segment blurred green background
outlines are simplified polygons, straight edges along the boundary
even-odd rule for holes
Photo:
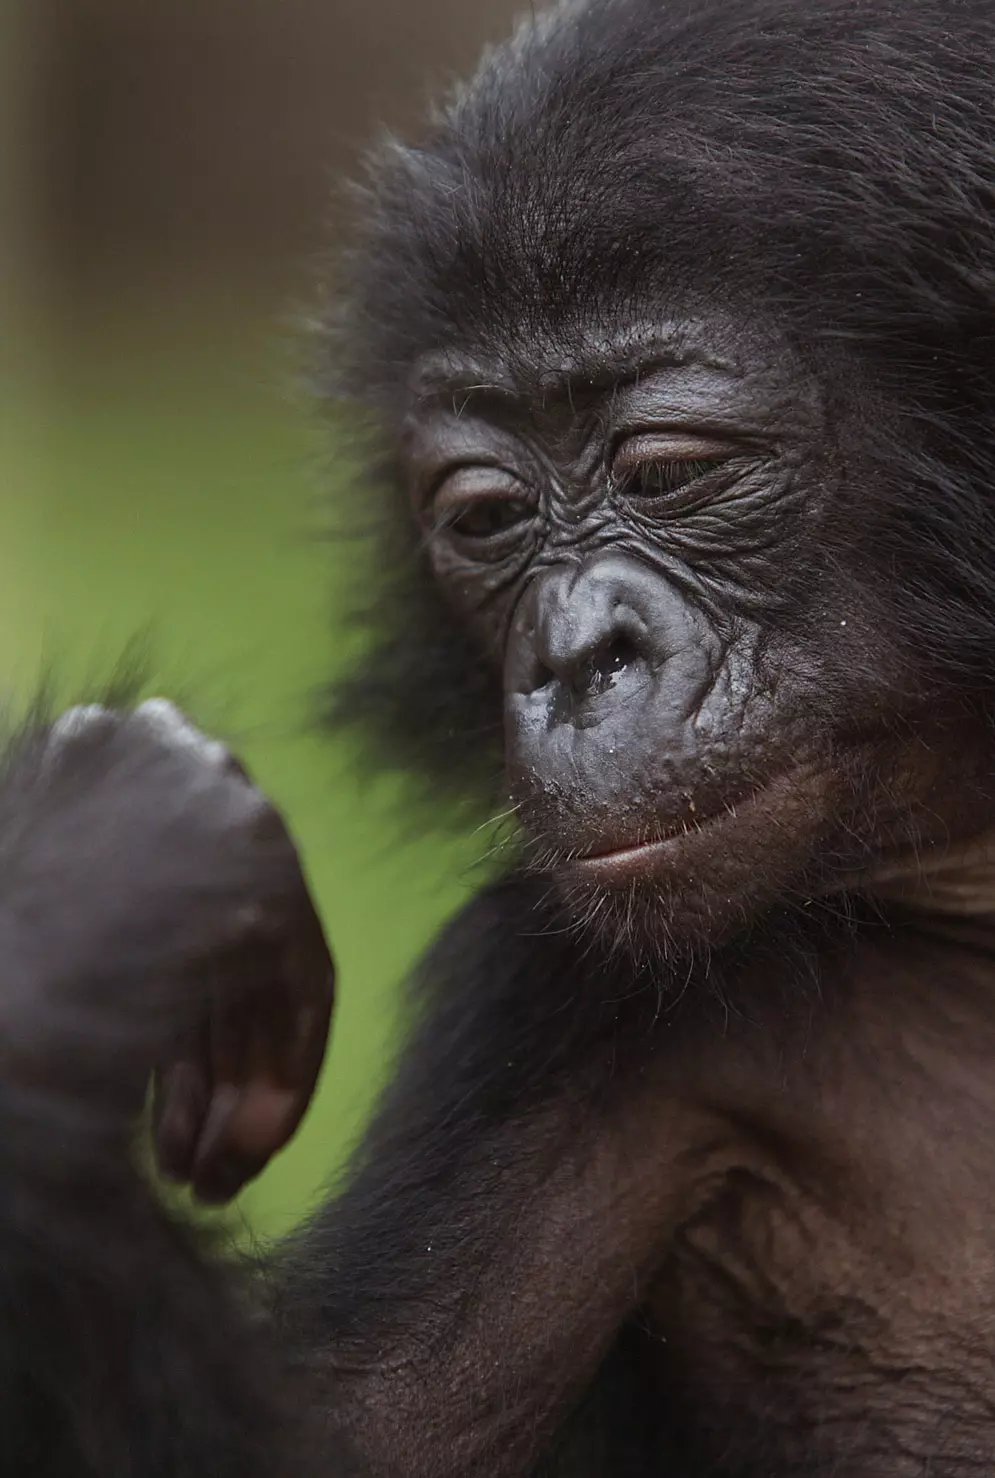
[[[309,733],[310,696],[347,656],[353,639],[343,624],[351,582],[375,578],[354,544],[323,538],[350,473],[346,455],[295,385],[300,345],[293,314],[309,300],[318,254],[344,230],[333,186],[380,118],[404,127],[434,84],[470,63],[480,41],[505,29],[508,6],[500,0],[469,7],[446,0],[254,0],[10,0],[0,12],[0,289],[6,327],[0,347],[0,466],[3,524],[0,545],[0,661],[12,691],[24,696],[50,668],[66,693],[100,682],[132,636],[148,632],[157,688],[184,702],[200,720],[234,742],[298,835],[340,966],[340,1005],[321,1093],[298,1140],[239,1202],[245,1230],[269,1236],[296,1220],[340,1164],[388,1070],[396,1033],[398,985],[415,954],[472,887],[480,839],[411,837],[395,780],[360,786],[348,746]]]

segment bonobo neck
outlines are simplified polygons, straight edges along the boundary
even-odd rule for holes
[[[913,854],[882,864],[861,880],[861,890],[882,903],[900,905],[902,909],[921,916],[921,923],[928,926],[930,918],[944,931],[957,921],[972,925],[972,932],[990,930],[995,941],[995,827],[967,842],[917,855]]]

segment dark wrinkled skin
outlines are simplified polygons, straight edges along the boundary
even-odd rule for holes
[[[471,345],[462,374],[449,363],[443,390],[417,366],[402,431],[409,485],[437,581],[503,670],[509,787],[535,864],[561,881],[581,915],[606,899],[600,889],[611,871],[610,913],[623,887],[626,928],[650,944],[663,932],[717,937],[778,897],[823,894],[855,871],[948,837],[950,814],[961,806],[971,831],[990,815],[989,796],[963,794],[964,765],[988,766],[987,718],[962,728],[959,696],[945,719],[933,691],[923,691],[914,654],[880,640],[880,571],[827,564],[824,526],[873,485],[844,422],[833,435],[819,411],[820,387],[789,358],[772,370],[768,345],[740,340],[736,357],[722,357],[719,327],[681,325],[634,363],[629,350],[598,347],[576,368],[526,378]],[[654,854],[611,859],[611,854],[658,841]],[[662,471],[676,487],[661,494],[654,480]],[[636,337],[636,325],[617,330],[624,347]],[[956,781],[937,799],[952,759]]]
[[[96,771],[70,764],[54,790],[34,735],[0,788],[9,971],[0,1095],[0,1290],[11,1312],[0,1428],[15,1471],[122,1478],[293,1475],[362,1478],[972,1478],[995,1470],[995,367],[994,0],[606,0],[562,8],[489,57],[415,150],[387,147],[375,162],[346,314],[336,312],[328,379],[375,422],[384,511],[372,645],[333,710],[363,730],[368,751],[423,778],[439,815],[453,798],[513,815],[495,876],[441,933],[416,974],[407,1047],[345,1183],[275,1257],[265,1288],[271,1322],[242,1319],[220,1276],[160,1210],[125,1151],[141,1086],[160,1071],[159,1157],[203,1194],[224,1196],[284,1141],[315,1082],[330,987],[329,964],[288,836],[233,763],[203,741],[192,766],[136,717],[101,719]]]

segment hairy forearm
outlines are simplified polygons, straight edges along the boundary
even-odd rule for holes
[[[579,1396],[659,1263],[682,1190],[675,1155],[693,1132],[686,1109],[665,1099],[655,1077],[619,1072],[614,1032],[587,1041],[574,1073],[533,1073],[524,1059],[547,1060],[553,1045],[544,1035],[556,1013],[525,1031],[514,1009],[537,982],[516,977],[513,940],[502,934],[503,975],[489,954],[486,923],[471,910],[466,931],[456,930],[455,944],[471,939],[478,954],[457,947],[475,990],[481,969],[491,970],[488,985],[508,992],[487,1021],[469,988],[450,1015],[444,1004],[410,1054],[417,1071],[402,1076],[373,1130],[356,1175],[343,1195],[324,1209],[288,1252],[283,1309],[290,1339],[308,1367],[331,1426],[347,1435],[373,1478],[498,1478],[526,1473],[571,1403]],[[444,1043],[437,1061],[427,1060],[426,1042]],[[548,972],[541,981],[556,1000],[557,976]],[[480,1074],[475,1052],[490,1056],[489,1069]]]
[[[306,1241],[298,1254],[305,1266],[321,1270],[310,1284],[312,1303],[304,1353],[330,1423],[349,1437],[373,1478],[498,1478],[526,1473],[593,1376],[626,1317],[637,1307],[666,1249],[682,1189],[673,1149],[690,1134],[680,1109],[635,1099],[586,1112],[578,1101],[563,1101],[522,1122],[494,1128],[478,1147],[494,1173],[478,1164],[421,1193],[421,1203],[394,1200],[395,1229],[389,1252],[384,1228],[365,1232],[347,1193],[309,1251]],[[362,1265],[370,1236],[381,1266]]]

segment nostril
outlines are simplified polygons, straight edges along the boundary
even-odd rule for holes
[[[595,653],[591,665],[606,675],[610,676],[624,669],[637,664],[640,660],[640,653],[634,641],[623,633],[614,638]]]
[[[534,680],[536,689],[544,688],[556,680],[556,675],[553,669],[537,658],[534,675]]]
[[[578,668],[572,686],[574,692],[579,696],[596,696],[607,689],[618,674],[638,664],[641,659],[640,651],[634,642],[624,634],[614,637],[599,646],[588,660]]]
[[[555,681],[556,675],[551,667],[537,657],[534,662],[533,670],[530,675],[531,691],[539,691]]]

